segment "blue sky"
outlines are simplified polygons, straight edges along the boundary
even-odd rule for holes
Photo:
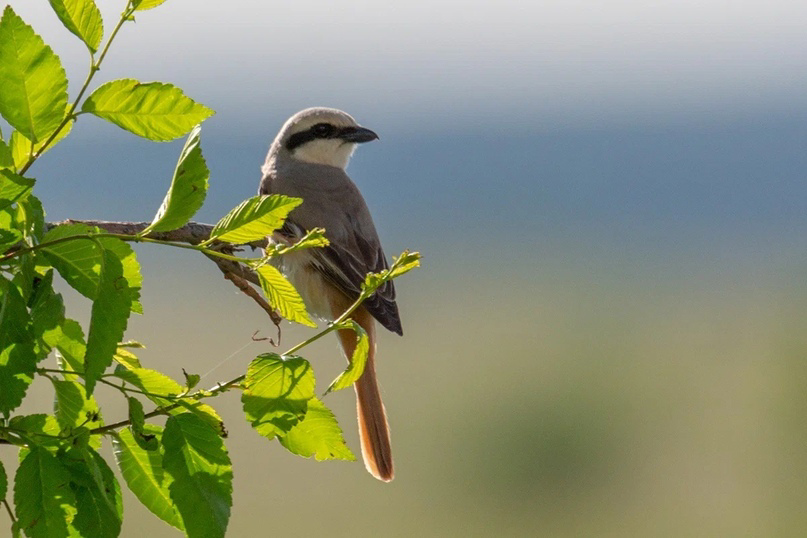
[[[420,129],[443,130],[447,124],[476,126],[499,122],[531,129],[569,125],[701,121],[735,115],[782,113],[807,107],[807,35],[803,30],[807,4],[783,0],[764,2],[682,1],[463,1],[297,1],[293,2],[169,0],[158,9],[138,15],[137,26],[125,28],[101,75],[105,78],[129,76],[175,82],[220,112],[253,128],[268,120],[274,125],[290,112],[313,103],[329,103],[352,111],[357,115]],[[60,52],[76,83],[87,67],[81,44],[63,29],[44,2],[16,2],[13,7]],[[110,31],[120,7],[118,1],[104,0],[100,3]]]

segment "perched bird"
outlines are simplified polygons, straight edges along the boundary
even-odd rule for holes
[[[262,172],[259,194],[281,194],[302,198],[304,202],[291,212],[284,225],[273,237],[274,241],[293,242],[315,227],[325,228],[330,245],[324,248],[308,249],[282,256],[280,267],[301,295],[310,313],[322,319],[335,320],[358,298],[366,274],[389,268],[371,216],[361,193],[345,171],[350,158],[358,144],[378,139],[376,133],[359,125],[351,116],[339,110],[319,107],[304,110],[291,117],[282,127],[270,148]],[[392,281],[381,287],[352,314],[352,318],[368,333],[370,344],[369,356],[363,374],[355,384],[362,455],[368,471],[379,480],[390,481],[394,477],[388,424],[377,381],[375,369],[376,334],[375,320],[389,330],[403,335]],[[350,330],[339,330],[338,335],[344,354],[350,360],[356,345],[356,334]]]

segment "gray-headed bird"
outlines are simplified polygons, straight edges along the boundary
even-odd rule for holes
[[[359,125],[350,115],[332,108],[309,108],[294,115],[283,126],[269,149],[259,190],[259,194],[280,194],[302,198],[304,202],[291,212],[284,225],[271,239],[288,244],[299,239],[309,230],[318,227],[325,228],[329,246],[295,252],[281,257],[280,268],[300,293],[310,313],[322,319],[335,320],[358,298],[366,274],[389,268],[368,208],[360,192],[345,171],[350,158],[358,144],[378,139],[376,133]],[[363,374],[355,384],[362,455],[368,471],[379,480],[390,481],[394,477],[388,424],[377,381],[375,369],[376,334],[375,321],[401,336],[402,330],[392,281],[384,284],[352,314],[352,318],[368,333],[370,345],[368,360]],[[356,337],[352,330],[339,330],[338,335],[343,350],[349,361],[356,346]]]

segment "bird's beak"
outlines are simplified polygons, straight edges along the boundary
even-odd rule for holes
[[[357,126],[355,127],[346,127],[341,129],[339,133],[339,137],[347,142],[356,143],[363,143],[378,139],[379,139],[378,135],[372,130],[362,127]]]

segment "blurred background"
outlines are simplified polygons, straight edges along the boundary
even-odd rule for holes
[[[382,137],[358,150],[348,170],[368,200],[388,256],[409,248],[423,252],[423,268],[397,281],[405,337],[383,334],[379,346],[379,373],[393,432],[397,477],[389,486],[372,480],[360,463],[303,461],[257,435],[246,424],[235,392],[215,402],[226,421],[235,476],[230,536],[334,536],[793,536],[805,533],[807,492],[807,232],[807,3],[782,0],[762,2],[682,1],[305,1],[287,2],[170,0],[123,28],[96,81],[125,77],[174,83],[218,113],[203,125],[203,151],[213,175],[206,204],[195,220],[211,223],[256,190],[266,149],[284,120],[296,111],[314,104],[342,108]],[[221,278],[217,268],[199,256],[141,245],[145,315],[132,320],[127,336],[145,343],[142,362],[181,379],[181,368],[204,375],[206,385],[236,377],[269,344],[250,342],[253,332],[275,336],[265,314]],[[182,143],[151,144],[91,117],[82,117],[69,137],[31,169],[50,219],[149,220],[162,200]],[[63,29],[46,2],[11,1],[12,6],[62,57],[75,95],[87,70],[84,46]],[[128,495],[123,536],[177,536]],[[306,349],[322,388],[344,366],[332,339]],[[338,415],[351,448],[358,452],[353,395],[344,390],[325,399]],[[99,0],[109,32],[124,1]],[[87,303],[66,291],[72,315],[87,323]],[[313,333],[286,325],[283,349]],[[43,410],[49,408],[50,387],[33,386]],[[106,420],[119,420],[126,412],[115,400]],[[1,454],[8,469],[17,456]]]

